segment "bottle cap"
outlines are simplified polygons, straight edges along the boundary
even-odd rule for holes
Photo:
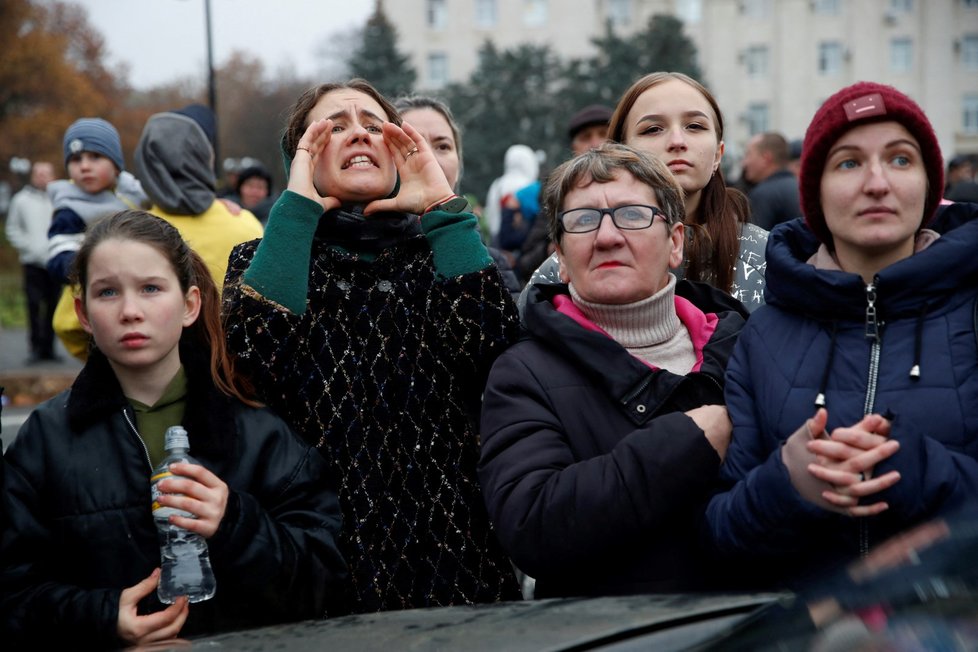
[[[165,441],[164,446],[166,450],[171,450],[176,448],[189,449],[189,437],[187,432],[182,426],[176,425],[168,428],[165,433]]]

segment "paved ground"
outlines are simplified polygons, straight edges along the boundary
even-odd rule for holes
[[[57,351],[63,360],[59,362],[47,362],[31,365],[27,363],[28,353],[27,333],[25,329],[0,327],[0,386],[5,387],[3,411],[0,417],[0,433],[4,446],[8,445],[35,405],[69,386],[82,367],[82,363],[68,355],[58,341]]]

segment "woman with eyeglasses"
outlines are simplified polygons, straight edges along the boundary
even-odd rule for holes
[[[652,72],[635,81],[623,94],[609,123],[608,138],[651,154],[666,164],[684,191],[686,238],[684,257],[676,271],[680,278],[706,282],[729,293],[741,301],[751,313],[764,303],[767,231],[749,222],[749,202],[743,193],[725,184],[721,164],[725,149],[723,116],[715,98],[705,86],[684,74],[675,72]],[[552,256],[533,273],[530,283],[551,278],[556,274],[556,265]],[[520,297],[520,308],[522,312],[524,297]]]
[[[747,313],[741,304],[727,294],[706,284],[677,279],[669,270],[681,263],[685,239],[683,191],[664,163],[640,151],[618,144],[607,144],[560,165],[546,185],[542,217],[549,219],[559,261],[560,283],[539,282],[530,289],[524,317],[530,336],[513,346],[494,363],[485,393],[481,425],[482,445],[479,475],[496,533],[518,567],[536,579],[536,597],[682,591],[709,588],[716,575],[696,549],[697,529],[729,442],[731,427],[723,402],[724,370]]]

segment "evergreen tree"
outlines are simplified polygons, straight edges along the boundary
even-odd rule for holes
[[[397,31],[385,14],[382,0],[377,0],[375,11],[368,20],[363,32],[362,40],[354,49],[348,61],[351,76],[365,78],[386,97],[393,99],[413,92],[416,79],[416,72],[409,62],[409,57],[400,53],[397,48]]]
[[[618,36],[608,21],[603,35],[591,40],[598,50],[594,57],[569,61],[563,71],[564,87],[562,92],[571,111],[591,103],[601,103],[613,107],[624,91],[638,78],[650,72],[659,71],[681,72],[699,80],[702,76],[696,61],[696,47],[683,32],[683,23],[672,15],[653,15],[643,30],[628,36]]]
[[[465,170],[462,185],[464,191],[474,193],[483,198],[493,180],[502,174],[505,150],[511,145],[521,143],[547,154],[547,165],[562,162],[566,146],[562,141],[562,124],[554,118],[562,99],[555,92],[560,83],[561,65],[548,46],[522,45],[512,50],[500,51],[488,40],[479,51],[479,65],[466,84],[454,84],[446,88],[444,95],[462,129],[464,142]]]

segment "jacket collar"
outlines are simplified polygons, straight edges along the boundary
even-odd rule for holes
[[[607,389],[610,396],[619,402],[636,423],[643,423],[657,414],[657,406],[664,402],[686,377],[660,369],[653,370],[604,333],[585,328],[555,308],[554,298],[568,293],[567,285],[539,282],[528,290],[525,320],[528,331],[541,344],[553,350],[582,369],[585,374]],[[714,378],[721,387],[725,369],[737,336],[745,321],[746,309],[731,297],[705,284],[679,280],[676,287],[676,295],[705,313],[715,313],[716,320],[712,335],[699,352],[703,358],[698,372]],[[639,412],[633,409],[639,402],[644,406]]]
[[[771,231],[766,256],[767,265],[765,299],[769,304],[819,320],[864,319],[866,304],[866,285],[858,275],[841,271],[818,269],[808,262],[819,248],[820,242],[805,224],[802,217],[777,226]],[[919,314],[925,304],[929,313],[938,310],[941,303],[964,288],[978,283],[978,257],[974,256],[974,243],[978,241],[978,211],[973,215],[961,226],[945,234],[927,248],[880,271],[876,278],[877,307],[882,318],[887,319]]]
[[[187,378],[188,387],[186,407],[183,424],[192,437],[194,456],[209,457],[228,451],[233,444],[236,428],[232,408],[233,400],[222,393],[211,382],[209,362],[201,347],[187,345],[181,340],[180,351]],[[69,423],[76,433],[125,409],[131,414],[131,408],[106,357],[97,348],[93,348],[86,363],[73,384],[67,400],[67,412]]]

